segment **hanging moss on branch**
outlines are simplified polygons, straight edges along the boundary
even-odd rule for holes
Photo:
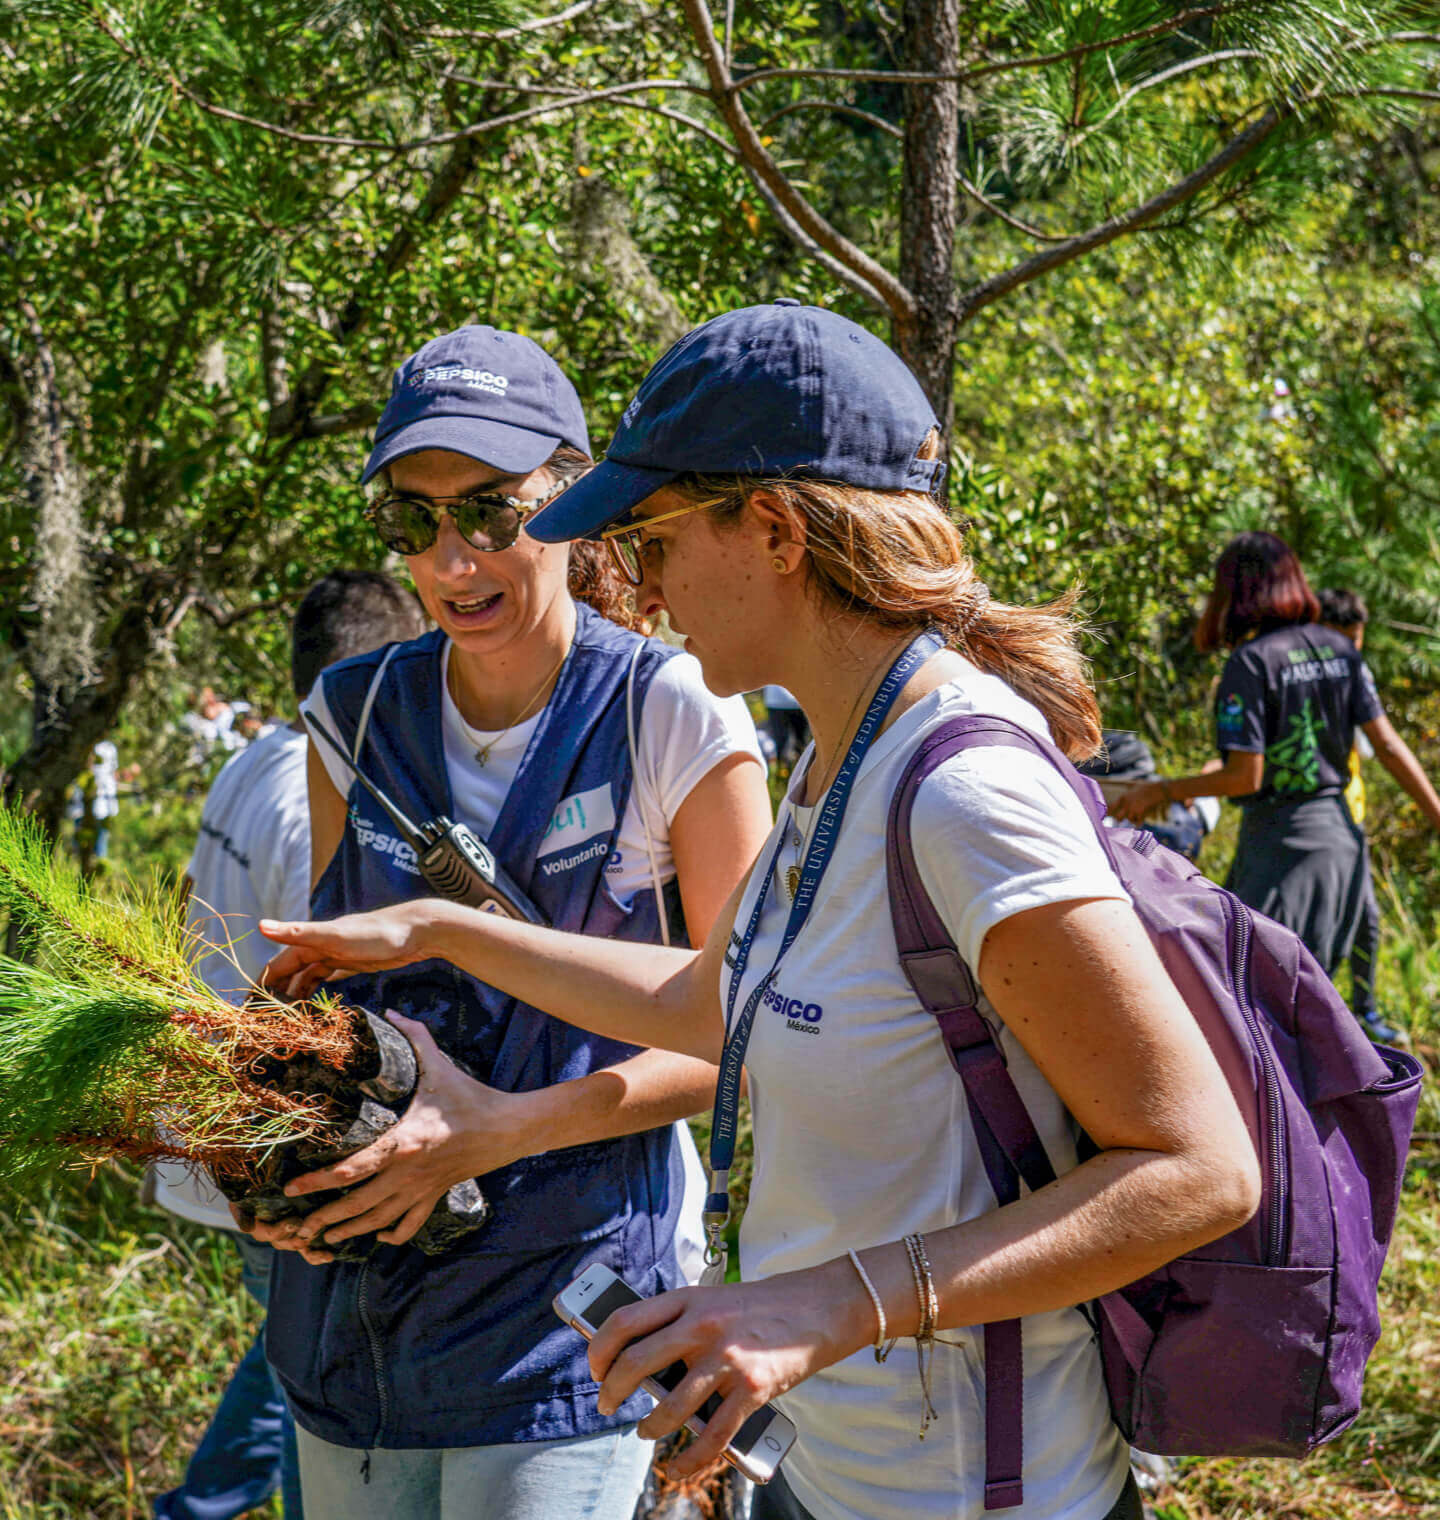
[[[225,1195],[252,1215],[271,1220],[312,1210],[334,1194],[287,1199],[282,1188],[293,1177],[351,1154],[395,1123],[412,1093],[417,1070],[410,1044],[388,1022],[324,996],[292,1005],[257,989],[238,1007],[212,992],[191,969],[201,945],[186,927],[180,894],[157,887],[142,895],[95,894],[68,862],[59,861],[39,828],[16,811],[0,807],[0,904],[34,952],[30,963],[0,957],[0,1180],[15,1181],[55,1164],[94,1165],[111,1158],[176,1159],[207,1166]],[[438,1250],[482,1221],[486,1211],[477,1187],[462,1183],[414,1240],[423,1249]],[[367,1254],[374,1237],[341,1248],[349,1256]]]

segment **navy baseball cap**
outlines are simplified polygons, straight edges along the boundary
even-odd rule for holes
[[[526,522],[525,532],[546,543],[592,536],[625,519],[639,501],[687,471],[826,479],[882,491],[934,491],[944,478],[944,462],[917,458],[918,450],[938,420],[913,374],[884,342],[838,314],[786,298],[723,314],[681,338],[651,370],[626,410],[603,462]]]
[[[552,358],[530,338],[486,325],[470,325],[434,339],[409,358],[395,371],[390,399],[376,426],[372,450],[362,476],[362,485],[398,457],[428,449],[443,449],[469,456],[508,475],[527,474],[545,462],[561,443],[590,454],[588,433],[577,391]]]

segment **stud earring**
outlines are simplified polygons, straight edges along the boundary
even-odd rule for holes
[[[783,557],[777,555],[772,558],[771,565],[777,574],[787,573],[788,569],[787,563]]]

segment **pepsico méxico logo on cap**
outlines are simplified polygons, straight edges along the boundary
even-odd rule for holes
[[[444,364],[415,371],[408,377],[407,384],[413,388],[428,384],[437,384],[454,382],[501,397],[505,397],[510,383],[508,377],[494,373],[486,369],[478,369],[458,364]]]

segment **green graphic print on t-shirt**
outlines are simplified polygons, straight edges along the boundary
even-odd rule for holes
[[[1298,713],[1290,715],[1285,732],[1277,742],[1266,749],[1267,781],[1275,793],[1281,795],[1306,794],[1315,792],[1319,787],[1321,754],[1319,742],[1323,727],[1321,719],[1315,714],[1311,700],[1307,697]]]

